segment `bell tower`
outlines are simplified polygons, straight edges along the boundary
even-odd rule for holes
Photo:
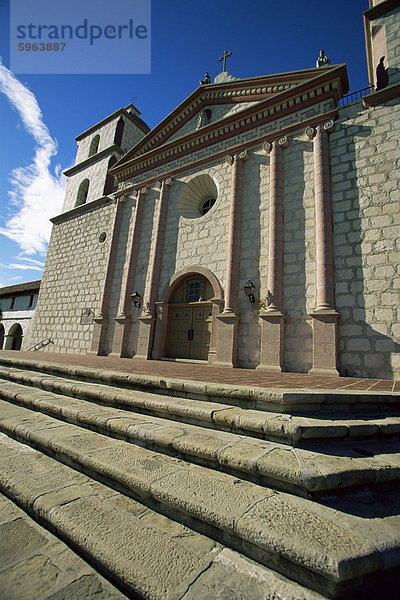
[[[68,179],[63,210],[65,212],[108,195],[114,191],[114,178],[110,175],[109,170],[129,149],[139,142],[150,129],[140,117],[140,111],[131,103],[126,107],[118,110],[76,137],[78,148],[74,166],[64,172]]]
[[[378,92],[387,88],[391,88],[391,96],[398,95],[399,91],[395,89],[400,85],[400,13],[400,0],[369,0],[369,9],[364,12],[364,23],[368,71],[370,85],[374,87],[374,92]]]

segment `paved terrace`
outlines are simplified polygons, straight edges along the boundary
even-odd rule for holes
[[[344,377],[330,377],[311,375],[300,373],[281,373],[265,372],[248,369],[234,369],[220,368],[198,363],[167,361],[155,361],[133,360],[129,358],[114,358],[99,356],[42,352],[0,351],[0,358],[13,358],[51,363],[75,365],[90,368],[100,369],[106,371],[115,371],[140,374],[151,376],[235,385],[247,387],[260,387],[281,389],[334,390],[351,390],[389,392],[400,392],[400,381],[396,380]]]

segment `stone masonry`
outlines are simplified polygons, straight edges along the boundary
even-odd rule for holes
[[[399,164],[399,107],[396,77],[390,79],[388,89],[340,107],[339,99],[349,90],[345,65],[246,79],[230,79],[201,86],[148,135],[135,107],[118,111],[78,137],[77,164],[71,169],[63,215],[56,217],[37,310],[30,336],[31,344],[48,335],[55,339],[50,351],[100,354],[129,357],[163,358],[170,334],[169,300],[175,285],[185,285],[185,277],[199,275],[213,284],[210,351],[207,362],[241,367],[356,376],[396,378],[400,377]],[[399,14],[388,0],[367,12],[370,24],[377,20],[385,26],[390,69],[395,69],[398,48],[394,36]],[[102,195],[111,155],[119,160],[110,170],[118,185],[117,191]],[[75,206],[78,189],[84,179],[91,180],[85,205]],[[121,147],[112,146],[119,118],[126,122]],[[243,286],[249,280],[254,286],[254,302],[248,302]],[[86,158],[97,131],[101,138],[95,156]],[[128,300],[135,290],[141,297],[141,308]],[[279,147],[279,174],[273,161],[274,147]],[[215,205],[203,215],[201,206],[211,198]],[[240,182],[234,180],[238,160],[240,164]],[[274,306],[273,293],[278,293],[280,306]],[[206,109],[209,121],[203,124],[201,116]],[[270,354],[271,339],[276,350]]]

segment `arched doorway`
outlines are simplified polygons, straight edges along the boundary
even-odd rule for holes
[[[3,325],[1,323],[0,325],[0,350],[3,349],[4,340],[5,336],[5,330]]]
[[[17,324],[13,325],[10,330],[8,334],[8,345],[10,350],[20,350],[21,348],[23,335],[23,331],[21,326],[17,323]]]
[[[200,274],[193,274],[180,281],[173,291],[169,299],[169,312],[166,348],[166,357],[207,360],[210,348],[212,327],[212,305],[213,289],[210,282]]]

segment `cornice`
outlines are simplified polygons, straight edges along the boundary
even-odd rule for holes
[[[124,152],[120,147],[115,144],[110,146],[95,154],[94,154],[77,164],[64,171],[63,174],[68,177],[83,169],[87,168],[87,167],[101,159],[116,152],[123,156]]]
[[[206,164],[215,163],[224,158],[228,155],[232,155],[247,150],[261,148],[266,144],[302,130],[307,130],[309,128],[318,126],[330,120],[335,120],[338,116],[338,109],[333,110],[322,114],[315,115],[309,119],[301,122],[296,123],[280,130],[272,132],[257,139],[235,145],[221,150],[215,153],[211,156],[206,156],[172,169],[167,169],[162,175],[158,173],[136,183],[132,183],[129,187],[131,191],[140,189],[144,186],[149,187],[159,183],[160,179],[164,179],[167,177],[174,177],[180,173],[188,171]],[[125,182],[121,182],[117,193],[122,193],[126,190],[124,186]],[[168,160],[164,162],[157,166],[164,164],[168,164]]]
[[[313,85],[317,88],[319,84],[333,81],[336,77],[340,79],[341,95],[348,91],[348,81],[345,65],[340,64],[322,69],[314,69],[232,81],[219,84],[211,84],[199,86],[194,92],[144,138],[120,161],[113,168],[114,173],[119,172],[124,164],[129,162],[157,147],[164,145],[171,136],[190,119],[206,104],[214,104],[238,101],[245,102],[253,100],[260,100],[260,104],[249,108],[241,112],[241,116],[258,109],[263,102],[267,104],[279,94],[279,99],[292,95],[295,90],[297,94]],[[235,114],[231,119],[237,119],[239,115]],[[228,118],[223,122],[229,122]],[[208,126],[212,128],[216,124]]]
[[[131,114],[124,106],[113,113],[109,115],[83,132],[74,138],[77,141],[79,141],[90,134],[94,133],[98,129],[103,126],[107,123],[115,119],[122,114],[141,129],[146,135],[150,130],[149,126],[138,116],[142,113],[136,109],[139,115]]]
[[[370,94],[367,95],[362,98],[363,106],[367,108],[375,106],[392,99],[400,96],[400,83],[397,83]]]
[[[54,217],[50,220],[53,224],[57,224],[72,217],[79,215],[107,204],[115,202],[115,198],[107,196],[103,196],[91,202],[81,205]]]
[[[385,0],[375,6],[363,12],[363,15],[370,21],[379,17],[397,7],[400,7],[400,0]]]
[[[113,175],[117,175],[119,180],[134,176],[155,167],[166,159],[176,159],[214,143],[218,143],[230,137],[283,117],[312,105],[331,98],[337,101],[337,92],[336,88],[330,89],[329,85],[320,87],[315,90],[310,90],[305,95],[301,89],[295,96],[286,95],[280,96],[280,103],[271,100],[256,107],[251,107],[247,110],[190,133],[141,156],[136,157],[128,163],[123,163],[118,169],[118,163],[110,171]]]

